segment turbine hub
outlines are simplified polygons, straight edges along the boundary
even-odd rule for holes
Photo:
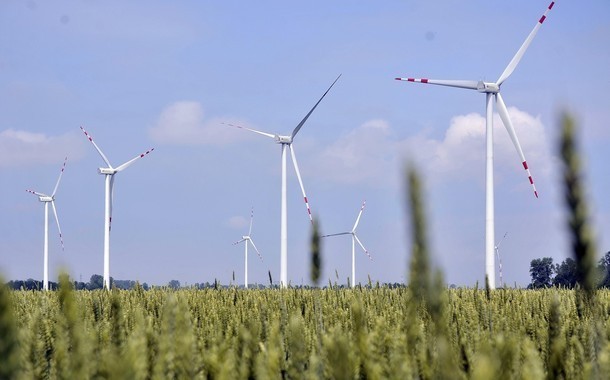
[[[482,93],[497,93],[501,90],[498,84],[494,83],[479,81],[477,87],[477,91],[478,91]]]
[[[50,202],[54,201],[54,197],[50,196],[40,196],[39,199],[40,202]]]

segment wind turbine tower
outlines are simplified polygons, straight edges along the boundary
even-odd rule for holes
[[[498,109],[499,115],[517,151],[527,175],[535,196],[538,197],[538,193],[535,187],[533,179],[503,99],[500,93],[502,84],[509,78],[519,63],[555,3],[551,2],[526,39],[496,82],[492,82],[465,80],[441,80],[421,78],[395,78],[396,80],[452,87],[477,91],[486,95],[486,183],[485,250],[485,272],[490,288],[495,289],[495,273],[494,252],[495,234],[493,163],[493,115],[494,99]]]
[[[343,235],[351,235],[352,239],[352,268],[351,287],[354,288],[356,283],[355,276],[355,246],[356,242],[358,243],[364,252],[369,258],[372,262],[372,258],[368,251],[361,242],[356,233],[356,229],[359,223],[362,214],[365,207],[366,201],[364,201],[362,205],[353,227],[350,231],[337,233],[333,234],[322,235],[321,237],[327,237]]]
[[[59,233],[60,243],[61,241],[62,251],[64,250],[64,246],[62,234],[55,204],[55,196],[60,182],[64,172],[67,160],[66,156],[54,189],[51,195],[49,195],[31,190],[26,190],[26,191],[39,197],[39,201],[44,203],[44,236],[43,259],[43,290],[47,291],[49,289],[48,284],[48,234],[49,204],[51,204]]]
[[[494,247],[494,248],[498,262],[499,275],[500,287],[504,287],[502,261],[500,256],[499,249],[500,245],[506,237],[507,235],[507,231],[502,238]]]
[[[244,277],[245,275],[244,285],[247,290],[248,286],[248,244],[251,244],[260,259],[263,260],[262,256],[254,243],[251,237],[253,218],[253,208],[251,211],[251,216],[249,230],[247,235],[242,236],[242,238],[234,243],[232,244],[235,245],[244,242],[244,246],[245,252],[244,251],[245,268],[245,272]]]
[[[81,126],[80,128],[88,139],[93,145],[107,166],[108,167],[100,167],[98,170],[99,174],[105,176],[105,205],[104,228],[104,266],[103,285],[105,289],[110,290],[110,275],[109,271],[110,263],[110,237],[112,217],[113,196],[114,176],[131,165],[137,160],[151,153],[155,149],[153,148],[116,167],[113,167],[105,155],[85,129]]]
[[[313,223],[310,207],[305,191],[294,151],[293,143],[294,139],[309,117],[341,76],[340,74],[318,101],[295,128],[290,135],[282,135],[269,133],[231,124],[225,124],[227,125],[243,129],[274,139],[275,142],[281,145],[281,172],[280,229],[280,253],[281,257],[280,270],[280,286],[286,287],[288,283],[287,268],[287,259],[288,255],[287,242],[287,225],[286,176],[286,158],[287,150],[290,150],[292,160],[310,220]]]

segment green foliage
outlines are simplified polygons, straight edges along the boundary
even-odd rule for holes
[[[553,259],[550,257],[543,257],[545,258],[536,259],[532,260],[530,266],[530,273],[532,280],[528,288],[533,289],[543,288],[547,288],[552,286],[552,276],[555,268],[553,265]]]
[[[552,282],[554,286],[568,288],[572,288],[576,285],[577,281],[577,270],[576,261],[571,258],[566,258],[562,263],[555,266],[555,270],[556,274]]]
[[[416,306],[410,289],[385,287],[345,289],[284,289],[246,290],[233,288],[133,291],[74,291],[61,281],[60,292],[0,291],[0,314],[2,364],[12,362],[4,358],[12,356],[13,367],[0,366],[3,371],[9,368],[22,373],[24,378],[57,378],[69,373],[84,378],[237,378],[402,378],[525,378],[534,373],[550,378],[583,379],[610,367],[610,345],[603,326],[610,325],[610,290],[598,290],[595,308],[588,315],[578,316],[576,290],[554,288],[539,290],[507,289],[491,291],[488,298],[484,290],[459,288],[441,291],[442,310],[433,318],[434,311],[422,305]],[[437,279],[431,286],[437,289],[441,286]],[[12,341],[11,350],[4,349]]]
[[[16,378],[19,373],[20,364],[19,359],[19,338],[14,316],[14,312],[11,308],[11,296],[10,292],[5,285],[3,281],[0,281],[0,379],[9,379]]]

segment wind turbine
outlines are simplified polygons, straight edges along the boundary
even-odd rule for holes
[[[499,263],[499,270],[500,282],[500,286],[503,287],[504,286],[502,270],[502,263],[501,258],[499,252],[499,247],[502,242],[506,237],[507,235],[507,231],[502,238],[494,247],[495,252]]]
[[[318,101],[295,128],[290,135],[282,135],[269,133],[231,124],[225,124],[227,125],[243,129],[274,139],[276,143],[281,144],[281,210],[280,233],[281,269],[280,270],[280,285],[285,288],[288,284],[287,275],[287,213],[286,190],[286,149],[290,150],[293,164],[300,186],[310,221],[313,223],[312,215],[301,177],[296,158],[292,144],[295,137],[315,109],[341,76],[340,74]]]
[[[109,161],[102,151],[93,140],[86,130],[81,126],[82,131],[98,152],[105,163],[106,163],[107,167],[100,167],[98,170],[99,174],[105,176],[105,205],[104,228],[104,269],[103,284],[104,288],[108,290],[110,287],[110,276],[109,272],[110,260],[110,236],[112,216],[113,196],[114,176],[131,165],[137,160],[151,153],[154,149],[154,147],[115,168],[111,165]]]
[[[368,251],[363,245],[359,239],[356,234],[356,229],[358,225],[365,206],[366,201],[364,201],[359,212],[354,225],[351,231],[344,232],[332,234],[323,235],[320,237],[327,237],[343,235],[351,235],[352,239],[352,269],[351,288],[355,287],[355,243],[357,242],[368,257],[372,262],[372,258]]]
[[[39,201],[44,203],[44,237],[43,260],[43,290],[48,291],[48,229],[49,204],[51,204],[59,233],[60,243],[61,241],[62,251],[64,250],[64,245],[59,220],[54,202],[56,193],[66,166],[67,158],[66,156],[54,189],[51,195],[49,195],[31,190],[26,190],[26,191],[39,197]]]
[[[549,11],[553,8],[555,2],[551,2],[531,32],[496,82],[473,81],[467,80],[439,80],[420,78],[394,78],[397,80],[461,88],[464,89],[475,90],[486,95],[486,196],[485,255],[486,274],[490,287],[495,290],[494,240],[494,201],[493,178],[493,100],[497,104],[500,117],[519,155],[535,195],[537,199],[538,195],[527,163],[504,102],[500,92],[501,86],[513,72],[545,20]]]
[[[235,245],[244,242],[245,252],[244,256],[245,258],[245,278],[244,283],[246,290],[248,287],[248,243],[250,243],[262,261],[263,259],[260,253],[254,243],[251,237],[253,218],[253,208],[251,214],[250,224],[248,234],[244,236],[238,241],[232,244]]]

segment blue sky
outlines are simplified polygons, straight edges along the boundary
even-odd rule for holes
[[[50,227],[50,264],[51,280],[64,268],[76,279],[103,271],[103,177],[96,172],[103,162],[78,127],[85,127],[115,166],[154,146],[155,151],[116,176],[111,245],[111,276],[162,285],[174,278],[186,283],[222,281],[243,281],[243,247],[231,245],[246,233],[251,206],[255,214],[252,236],[265,261],[249,256],[249,282],[268,283],[267,270],[279,280],[280,147],[269,139],[221,124],[234,123],[273,133],[289,134],[338,75],[343,75],[296,137],[294,146],[310,203],[326,234],[350,230],[363,200],[368,201],[357,232],[374,260],[357,251],[356,281],[404,282],[410,253],[403,172],[407,161],[415,163],[424,177],[430,236],[435,259],[450,284],[471,285],[484,279],[484,96],[475,92],[394,81],[397,76],[495,81],[547,7],[548,1],[387,1],[383,2],[313,1],[302,3],[263,1],[254,6],[235,1],[215,2],[23,1],[11,0],[0,3],[0,213],[0,272],[8,279],[42,278],[43,205],[24,189],[51,192],[66,154],[69,159],[56,201],[66,247],[62,253],[54,221]],[[504,281],[526,286],[530,260],[548,255],[560,263],[568,254],[556,150],[559,113],[571,110],[579,121],[589,195],[600,253],[610,250],[610,211],[608,170],[610,63],[610,4],[605,0],[583,2],[558,1],[515,72],[501,89],[541,196],[534,198],[517,155],[498,117],[495,124],[496,237],[509,233],[501,248]],[[310,224],[290,161],[288,165],[288,278],[293,284],[308,283]],[[323,279],[345,283],[351,269],[351,242],[348,236],[324,240]]]

